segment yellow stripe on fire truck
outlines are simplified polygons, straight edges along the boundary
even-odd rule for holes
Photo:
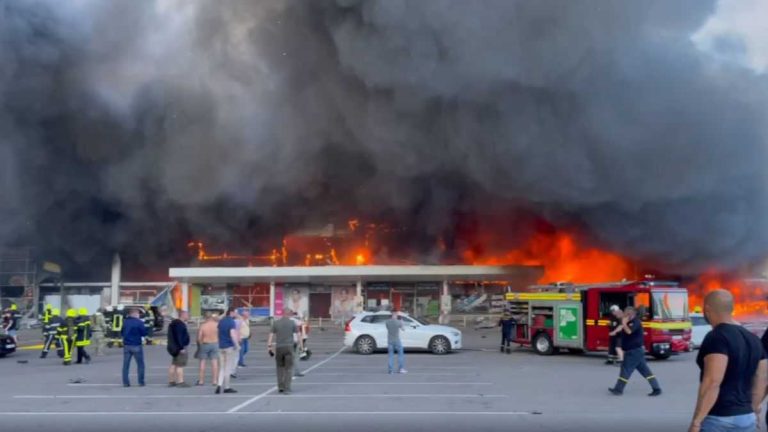
[[[581,296],[580,293],[506,293],[505,299],[508,301],[524,300],[548,300],[552,301],[557,300],[581,300]]]

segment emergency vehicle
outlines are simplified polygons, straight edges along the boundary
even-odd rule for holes
[[[602,283],[578,285],[565,283],[529,287],[526,291],[506,293],[507,310],[515,316],[518,323],[513,336],[513,342],[532,347],[540,355],[550,355],[562,348],[574,351],[608,351],[609,345],[610,306],[616,305],[623,309],[628,306],[635,306],[643,323],[645,347],[647,353],[659,359],[665,359],[676,353],[691,350],[691,322],[688,315],[688,291],[676,283],[645,279],[638,281],[624,281],[616,283]]]

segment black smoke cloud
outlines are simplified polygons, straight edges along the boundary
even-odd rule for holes
[[[581,230],[589,241],[668,270],[693,272],[712,267],[731,269],[759,261],[768,252],[768,208],[765,123],[768,100],[766,79],[746,69],[720,64],[693,46],[691,36],[714,11],[714,1],[664,1],[358,0],[185,2],[173,0],[139,1],[0,1],[0,240],[6,244],[32,244],[78,269],[96,268],[116,250],[154,267],[177,258],[187,238],[209,238],[224,244],[266,245],[292,230],[358,215],[409,226],[415,249],[427,253],[441,236],[453,250],[463,247],[455,229],[468,214],[475,224],[510,215],[495,241],[508,248],[521,238],[520,213]]]

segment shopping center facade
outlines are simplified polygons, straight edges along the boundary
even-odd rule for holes
[[[169,269],[169,277],[177,282],[181,293],[183,307],[196,316],[210,310],[219,310],[227,307],[248,308],[255,317],[281,316],[284,307],[311,319],[330,319],[342,323],[356,312],[368,310],[394,309],[436,321],[458,314],[484,315],[500,313],[503,306],[503,293],[513,288],[522,288],[537,282],[544,272],[540,266],[473,266],[469,265],[415,266],[370,266],[251,267],[193,267]]]

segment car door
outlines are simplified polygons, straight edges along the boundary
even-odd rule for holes
[[[405,348],[414,348],[423,349],[427,348],[431,334],[427,331],[426,327],[409,317],[401,316],[400,318],[404,325],[404,327],[401,333],[401,340]]]
[[[388,336],[387,331],[385,323],[389,319],[389,315],[383,314],[378,314],[372,316],[371,324],[369,325],[370,331],[370,335],[375,339],[377,347],[383,348],[387,348]]]

